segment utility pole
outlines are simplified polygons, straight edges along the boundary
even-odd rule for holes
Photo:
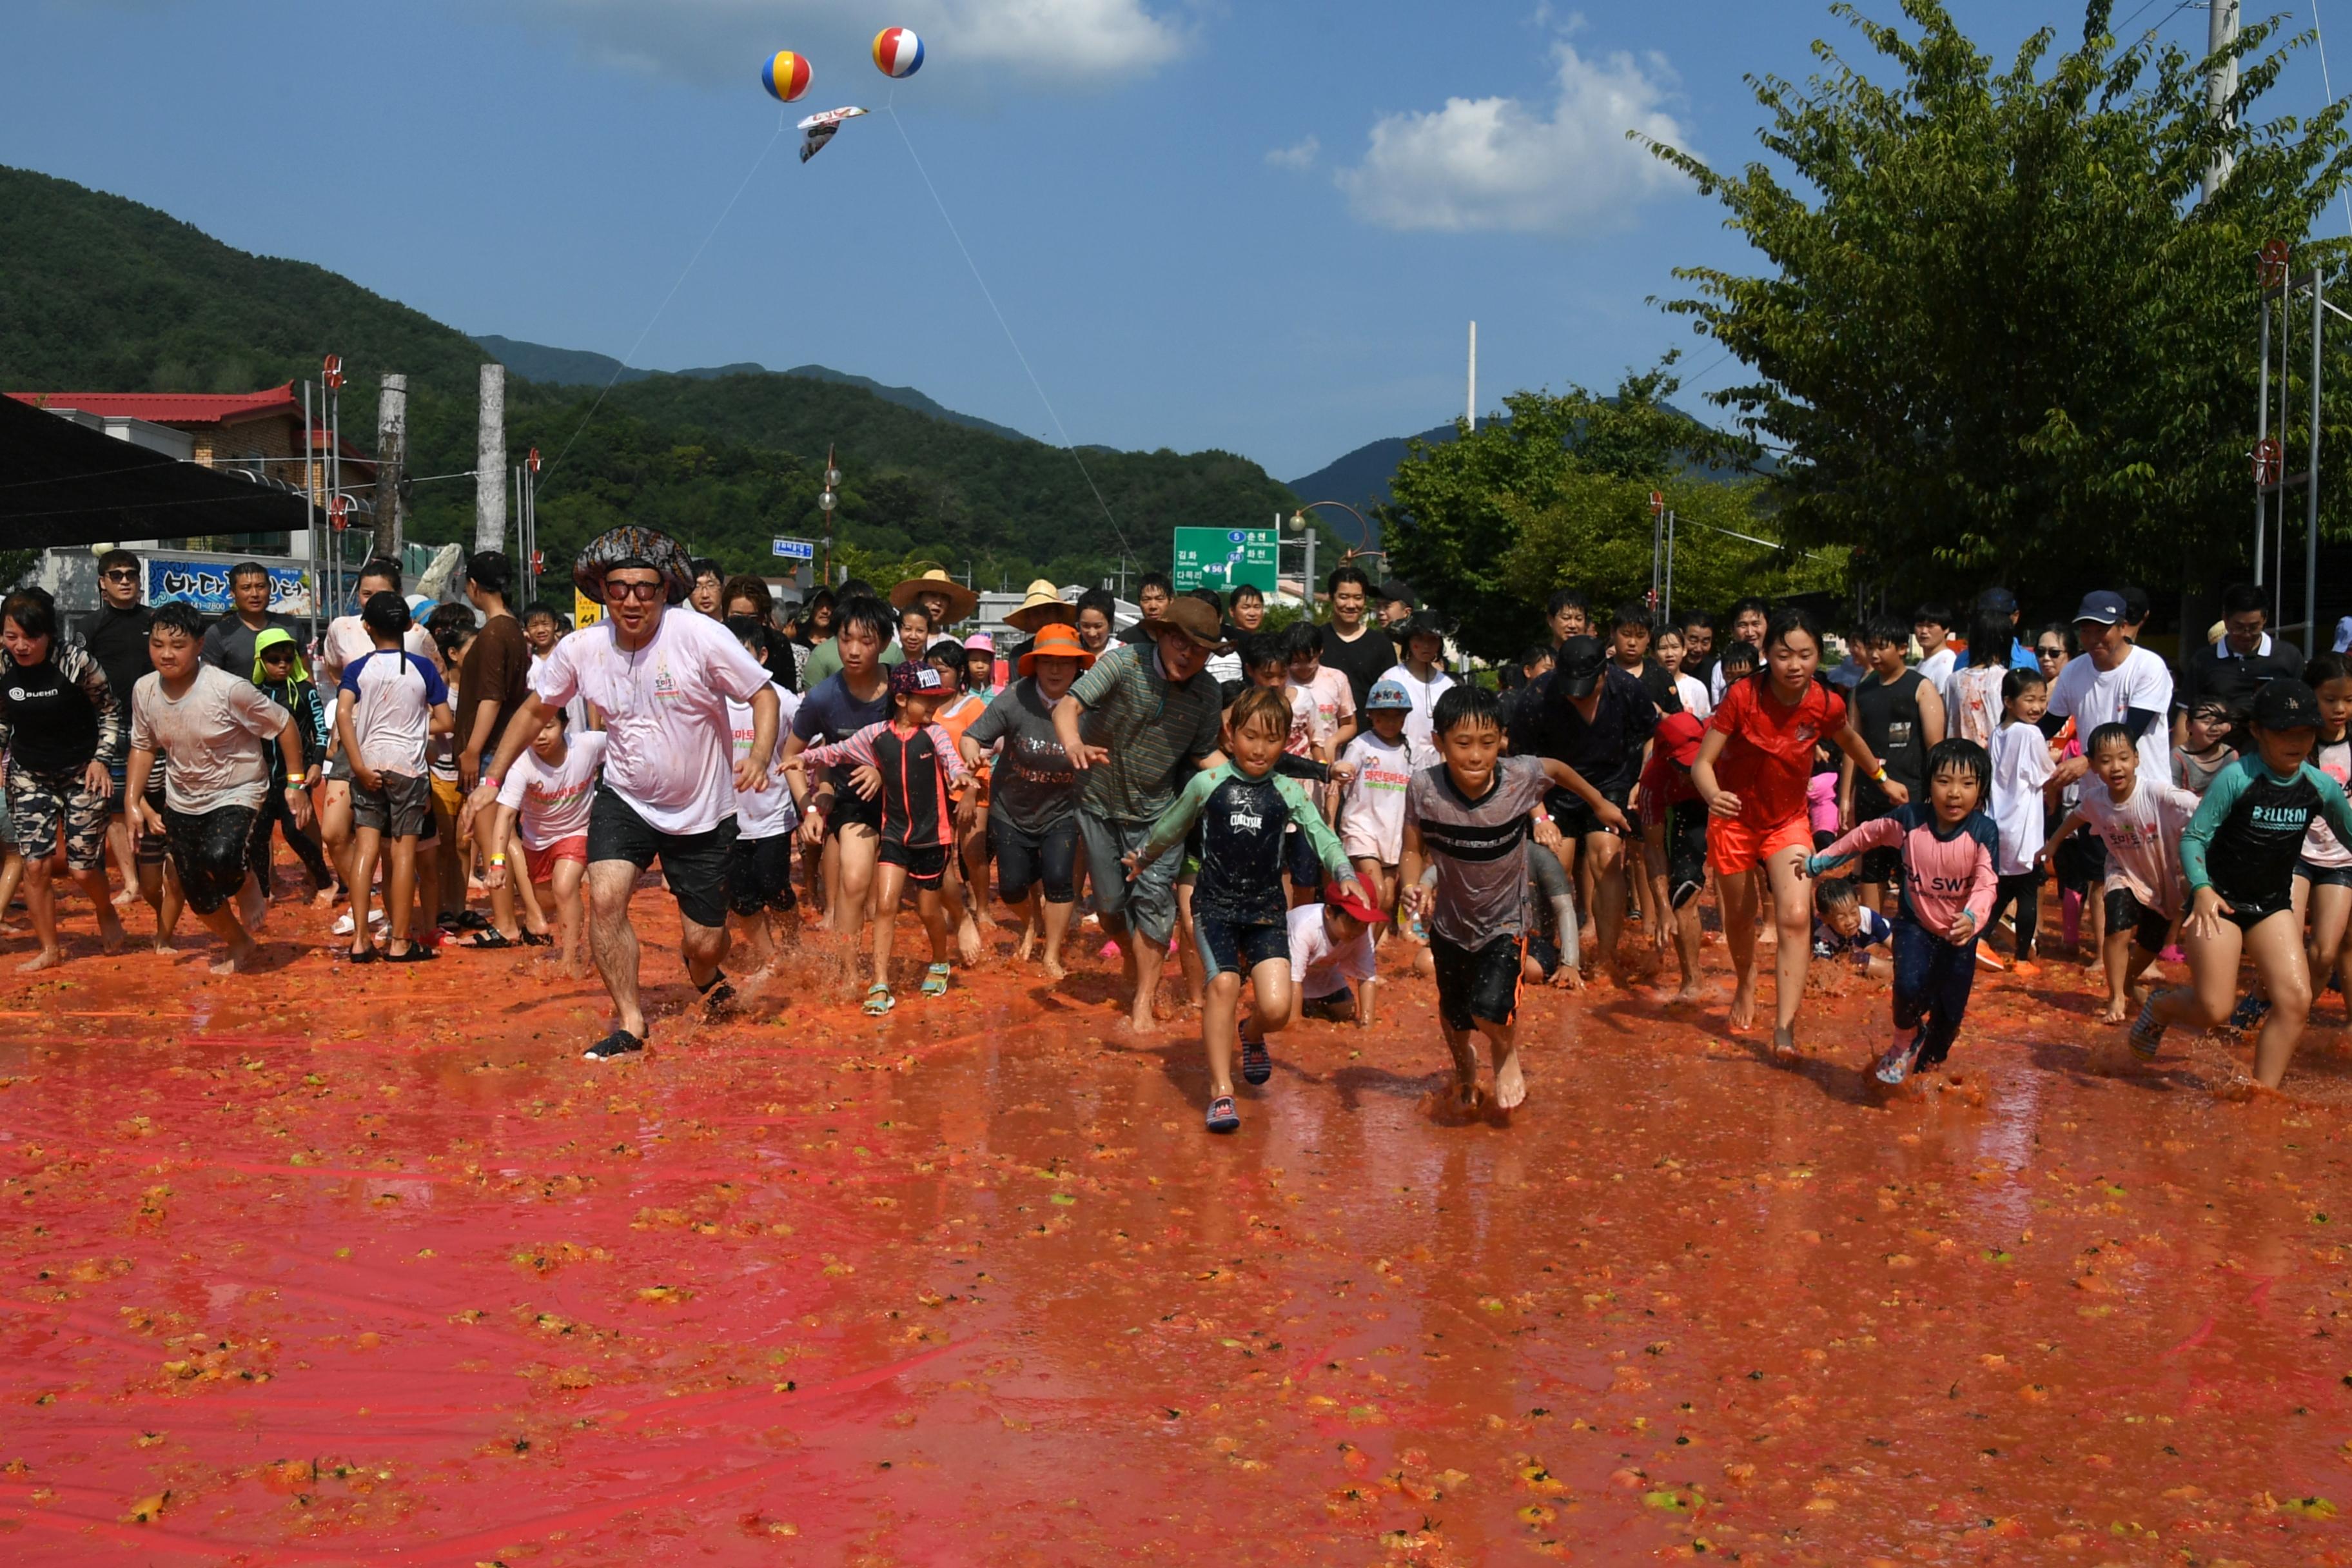
[[[480,366],[477,471],[477,512],[473,548],[477,551],[497,551],[504,546],[508,480],[504,424],[505,366],[493,363]]]
[[[1468,337],[1467,391],[1465,409],[1465,435],[1475,435],[1477,423],[1476,392],[1477,372],[1477,328],[1474,319],[1469,324]]]
[[[2239,35],[2240,0],[2209,0],[2209,57],[2234,46]],[[2209,112],[2214,120],[2226,127],[2233,123],[2228,105],[2239,88],[2239,73],[2234,57],[2210,73],[2208,82]],[[2209,203],[2232,173],[2233,158],[2226,149],[2218,153],[2202,178],[2202,198]]]
[[[401,552],[404,531],[404,489],[406,479],[406,406],[407,383],[404,374],[388,372],[383,375],[379,404],[378,472],[373,501],[373,555],[396,560]]]

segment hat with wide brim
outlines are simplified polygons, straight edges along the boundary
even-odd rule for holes
[[[1057,588],[1050,580],[1037,579],[1029,584],[1022,603],[1003,617],[1006,624],[1025,633],[1035,634],[1042,626],[1055,623],[1076,626],[1075,608],[1061,598]]]
[[[1223,622],[1219,612],[1202,600],[1186,595],[1174,599],[1155,616],[1143,622],[1145,628],[1158,637],[1173,633],[1181,635],[1211,652],[1225,652],[1228,647],[1223,637]]]
[[[1035,660],[1041,658],[1068,658],[1077,660],[1081,672],[1092,667],[1097,656],[1086,649],[1078,640],[1074,628],[1060,623],[1048,623],[1040,629],[1034,642],[1020,657],[1017,662],[1018,673],[1025,678],[1034,675]]]
[[[575,590],[584,598],[600,605],[605,603],[604,579],[609,570],[638,563],[657,572],[665,583],[667,604],[675,605],[685,602],[696,580],[688,554],[677,542],[660,531],[635,525],[625,525],[608,531],[590,542],[576,558],[573,577]]]
[[[977,592],[953,580],[943,569],[932,568],[918,577],[902,581],[892,588],[888,599],[893,607],[902,611],[913,605],[919,595],[937,595],[949,600],[949,609],[944,620],[948,624],[960,622],[973,613],[979,604]]]

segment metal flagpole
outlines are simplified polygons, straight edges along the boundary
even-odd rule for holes
[[[2322,414],[2323,335],[2325,303],[2325,268],[2315,264],[2311,283],[2312,301],[2309,462],[2305,480],[2306,500],[2306,574],[2304,624],[2306,647],[2315,646],[2315,605],[2319,527],[2319,491]]]

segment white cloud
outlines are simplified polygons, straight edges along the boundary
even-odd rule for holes
[[[928,87],[948,75],[954,84],[940,95],[982,99],[1001,85],[1047,83],[1097,86],[1154,71],[1184,53],[1191,37],[1150,0],[506,0],[516,11],[572,32],[592,58],[695,82],[750,81],[761,58],[783,47],[807,54],[817,74],[812,96],[832,102],[854,81],[861,89],[879,83],[867,53],[873,34],[887,26],[909,26],[924,38],[927,58],[919,82]]]
[[[1557,96],[1548,108],[1512,98],[1449,99],[1442,110],[1386,115],[1373,125],[1363,162],[1335,175],[1358,218],[1396,230],[1561,232],[1618,226],[1638,202],[1686,187],[1677,174],[1625,134],[1630,131],[1690,151],[1688,133],[1664,108],[1675,80],[1663,56],[1618,53],[1590,60],[1565,41],[1555,43]]]
[[[1292,145],[1270,150],[1265,154],[1265,162],[1271,166],[1299,172],[1313,169],[1319,156],[1320,149],[1319,138],[1310,134]]]

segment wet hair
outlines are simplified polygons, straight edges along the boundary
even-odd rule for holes
[[[2121,723],[2110,722],[2096,726],[2084,742],[2084,755],[2095,761],[2105,747],[2119,743],[2137,757],[2137,744],[2129,730]]]
[[[2231,585],[2225,589],[2221,598],[2221,609],[2224,616],[2267,611],[2267,603],[2263,590],[2255,585],[2242,583]]]
[[[891,611],[881,601],[869,595],[845,595],[836,600],[832,630],[836,637],[850,626],[856,626],[879,643],[888,643],[894,626]]]
[[[1308,656],[1320,659],[1323,645],[1320,626],[1303,616],[1292,622],[1279,633],[1286,660]]]
[[[1751,674],[1761,668],[1762,660],[1755,647],[1743,641],[1734,640],[1721,654],[1718,663],[1726,680],[1745,678],[1738,667],[1744,667],[1747,673]]]
[[[1457,725],[1466,722],[1479,728],[1491,726],[1498,730],[1503,728],[1501,702],[1496,692],[1466,682],[1454,684],[1438,697],[1433,714],[1433,734],[1443,737]]]
[[[1634,627],[1647,633],[1652,627],[1652,619],[1643,605],[1637,602],[1629,601],[1617,608],[1612,619],[1611,629],[1612,633]]]
[[[184,601],[173,600],[156,606],[150,623],[151,635],[154,630],[170,630],[176,631],[192,639],[201,639],[205,630],[204,617],[195,607]]]
[[[1287,638],[1283,634],[1250,633],[1240,640],[1239,654],[1244,668],[1250,671],[1269,668],[1286,668],[1288,656]]]
[[[1948,629],[1956,624],[1954,613],[1949,604],[1943,601],[1927,601],[1920,605],[1915,611],[1912,618],[1915,626],[1920,624],[1933,624]]]
[[[8,594],[4,601],[0,601],[0,618],[14,620],[24,636],[55,638],[57,623],[54,606],[46,596],[21,589]]]
[[[1790,605],[1772,614],[1769,619],[1759,649],[1766,650],[1784,642],[1790,634],[1800,632],[1808,636],[1815,644],[1817,650],[1824,646],[1824,635],[1818,621],[1808,609],[1797,605]],[[1769,674],[1765,661],[1759,659],[1759,676],[1763,677]]]
[[[1858,904],[1858,895],[1852,880],[1844,878],[1824,877],[1816,880],[1814,901],[1817,915],[1826,919],[1845,909]]]
[[[402,592],[404,581],[403,568],[396,561],[384,557],[371,557],[360,569],[355,581],[363,583],[372,579],[380,579],[390,583],[394,593]]]
[[[1139,595],[1155,588],[1172,598],[1174,595],[1174,587],[1171,580],[1168,574],[1155,571],[1144,573],[1139,579],[1137,588]]]
[[[1331,570],[1327,579],[1327,592],[1335,598],[1339,586],[1351,584],[1363,589],[1368,601],[1371,596],[1373,585],[1369,574],[1360,567],[1350,564],[1344,564]]]
[[[1549,597],[1546,612],[1547,620],[1557,617],[1568,609],[1573,608],[1584,613],[1590,619],[1590,605],[1585,595],[1574,588],[1563,587],[1554,591]]]
[[[361,616],[362,626],[372,634],[386,637],[403,636],[414,623],[410,608],[397,593],[379,592],[369,596],[362,607]]]
[[[2009,660],[2012,641],[2012,624],[2010,616],[2003,612],[1978,609],[1970,622],[1968,633],[1969,668],[1977,668],[2004,664]]]
[[[1274,688],[1253,686],[1244,691],[1226,712],[1226,723],[1234,735],[1243,734],[1263,721],[1278,735],[1287,738],[1292,721],[1291,702],[1286,691]]]
[[[2328,680],[2352,679],[2352,658],[2343,653],[2324,651],[2314,656],[2306,662],[2302,674],[2303,682],[2315,692]]]
[[[1876,647],[1891,646],[1901,647],[1906,646],[1912,634],[1910,629],[1889,616],[1881,616],[1867,619],[1855,629],[1856,640],[1864,646]]]
[[[698,556],[689,557],[688,566],[690,576],[697,584],[705,575],[719,577],[723,582],[726,574],[719,563],[713,558]]]
[[[1117,619],[1116,598],[1108,589],[1093,588],[1080,595],[1074,607],[1074,620],[1089,609],[1095,610],[1102,616],[1107,623],[1115,624]]]
[[[2243,715],[2238,707],[2225,697],[2212,693],[2204,693],[2190,699],[2185,705],[2186,714],[2192,719],[2203,715],[2227,728],[2234,728],[2242,721]]]
[[[471,583],[487,593],[504,598],[510,590],[513,575],[511,561],[501,550],[474,552],[467,559],[467,576]]]
[[[2030,689],[2047,687],[2047,679],[2037,669],[2031,670],[2012,668],[2004,676],[2001,688],[2001,700],[2004,705],[2016,700]]]
[[[1924,774],[1930,782],[1947,772],[1957,772],[1973,779],[1979,788],[1979,804],[1980,808],[1990,795],[1991,769],[1989,754],[1983,746],[1972,741],[1952,736],[1941,742],[1930,750],[1925,761]]]
[[[229,569],[228,580],[233,589],[239,582],[248,580],[257,575],[266,579],[269,576],[268,568],[258,562],[247,560],[236,563]]]

